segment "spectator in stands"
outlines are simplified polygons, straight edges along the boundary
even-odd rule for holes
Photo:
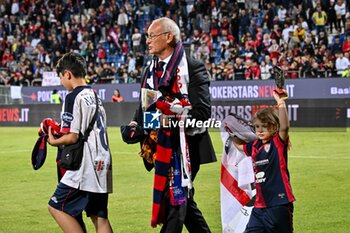
[[[313,14],[312,17],[313,23],[314,23],[316,27],[317,33],[320,33],[322,30],[324,33],[325,29],[325,26],[327,22],[327,17],[326,12],[322,10],[321,5],[317,5],[316,10]]]
[[[140,51],[140,46],[142,37],[141,33],[140,33],[138,28],[136,28],[138,27],[134,28],[134,32],[132,36],[132,44],[133,52],[136,53],[138,51]]]
[[[226,74],[225,80],[234,80],[234,68],[232,63],[231,62],[226,65],[226,69],[224,71]]]
[[[0,72],[0,86],[3,86],[8,85],[8,74],[6,70],[1,69]]]
[[[345,25],[345,30],[349,35],[350,31],[350,10],[349,13],[348,11],[349,17],[347,17]]]
[[[282,36],[283,42],[287,42],[286,43],[288,42],[289,34],[290,31],[294,32],[294,29],[291,28],[288,22],[285,22],[283,25]]]
[[[344,31],[345,29],[345,23],[346,9],[346,5],[344,1],[342,0],[336,0],[336,3],[334,7],[336,15],[337,20],[336,22],[338,26],[340,32],[343,25]],[[342,25],[341,27],[341,23]]]
[[[310,59],[311,67],[310,72],[310,76],[308,77],[317,78],[323,77],[325,76],[324,74],[324,70],[322,69],[320,69],[319,65],[316,58],[315,57],[311,57]]]
[[[286,72],[287,70],[286,78],[293,79],[295,79],[299,77],[299,73],[298,64],[296,60],[293,60],[290,65],[287,69]]]
[[[115,72],[113,71],[113,67],[111,67],[111,65],[106,62],[104,64],[103,62],[102,68],[99,74],[100,80],[104,83],[110,83],[113,79],[114,81],[114,76]]]
[[[346,70],[342,73],[342,77],[345,77],[349,78],[350,76],[350,63]]]
[[[246,10],[245,9],[241,9],[239,18],[239,27],[240,35],[242,35],[246,33],[247,31],[248,26],[249,28],[250,20],[249,15],[248,15]]]
[[[144,66],[144,59],[145,61],[144,57],[141,52],[136,52],[135,57],[135,65],[137,70],[138,70]]]
[[[313,56],[315,53],[315,48],[314,44],[312,40],[312,36],[313,35],[309,34],[305,37],[304,43],[302,47],[302,49],[303,53]]]
[[[201,60],[205,62],[205,61],[209,61],[210,53],[209,47],[208,46],[206,42],[204,41],[202,41],[200,46],[198,47],[197,52],[196,58]]]
[[[224,70],[222,66],[220,64],[218,67],[217,65],[214,71],[213,69],[213,80],[218,81],[223,81],[225,78]]]
[[[277,11],[279,22],[280,26],[281,25],[285,22],[286,18],[287,11],[285,7],[282,5],[280,5]]]
[[[131,53],[130,52],[127,56],[127,60],[126,61],[128,69],[127,71],[129,75],[130,74],[134,72],[136,68],[136,59],[135,59],[133,54]]]
[[[318,36],[317,41],[317,47],[320,47],[321,45],[325,45],[326,49],[328,46],[328,42],[329,44],[327,36],[325,33],[326,32],[321,31]]]
[[[329,32],[332,33],[333,33],[333,27],[337,30],[339,30],[338,26],[336,13],[334,8],[335,4],[335,0],[330,0],[329,2],[329,6],[327,12],[328,21],[330,28]]]
[[[205,14],[207,15],[204,15],[204,17],[201,21],[200,24],[203,31],[205,33],[209,35],[210,33],[210,29],[211,21],[209,15]]]
[[[272,60],[273,59],[276,58],[277,60],[280,54],[280,47],[277,43],[276,39],[272,39],[271,44],[271,45],[268,49],[268,51]]]
[[[260,11],[251,8],[257,6],[254,2],[243,1],[236,4],[229,4],[225,1],[210,1],[210,6],[204,1],[195,1],[193,12],[187,12],[189,1],[184,1],[179,4],[152,4],[139,6],[135,1],[100,1],[86,1],[82,6],[76,1],[66,5],[56,5],[52,2],[35,7],[27,1],[17,1],[7,2],[8,9],[0,13],[2,21],[0,25],[0,57],[5,64],[19,63],[23,55],[32,60],[35,56],[41,64],[34,65],[44,70],[49,67],[54,68],[54,62],[58,60],[54,51],[64,53],[73,50],[78,50],[88,61],[97,62],[103,61],[98,57],[99,41],[105,51],[104,60],[110,64],[115,63],[117,68],[127,60],[127,54],[131,51],[136,53],[135,49],[140,49],[142,56],[147,57],[145,36],[151,20],[155,17],[159,17],[163,12],[167,12],[168,16],[179,22],[183,35],[187,37],[190,44],[195,30],[199,31],[199,36],[206,35],[209,48],[211,55],[210,62],[220,62],[220,43],[233,36],[234,44],[225,47],[231,54],[225,58],[233,60],[241,54],[245,54],[247,37],[245,33],[249,32],[257,46],[250,44],[248,55],[255,54],[258,58],[259,64],[268,53],[262,41],[267,33],[271,39],[275,39],[281,50],[286,48],[280,42],[282,30],[286,44],[288,41],[289,30],[293,30],[300,47],[302,47],[306,36],[316,29],[314,25],[319,16],[318,11],[321,6],[321,13],[327,12],[327,21],[324,25],[324,35],[318,32],[312,39],[317,48],[321,43],[332,44],[328,49],[332,51],[332,56],[339,49],[337,44],[333,46],[334,42],[328,43],[328,35],[334,33],[334,29],[338,30],[335,34],[340,37],[340,50],[350,28],[350,18],[346,19],[345,15],[350,13],[346,7],[350,7],[344,0],[330,1],[323,0],[313,4],[309,1],[262,1]],[[133,32],[140,30],[141,39],[132,39]],[[3,60],[6,49],[9,49],[9,56],[12,61]],[[118,25],[118,18],[123,18],[129,23],[122,25]],[[335,7],[341,16],[337,22]],[[11,5],[19,8],[11,13]],[[287,13],[281,15],[285,9]],[[141,45],[137,48],[137,41]],[[37,72],[33,70],[33,75]]]
[[[297,40],[300,38],[300,33],[299,35],[300,30],[298,29],[293,32],[294,31],[289,31],[289,33],[287,43],[287,49],[290,51],[294,51],[298,46],[299,43],[300,45],[300,41]],[[297,36],[294,35],[298,34],[297,35]]]
[[[128,83],[128,78],[127,69],[123,63],[117,70],[116,74],[116,78],[118,81],[118,83]]]
[[[341,52],[342,50],[342,43],[340,41],[339,35],[336,35],[334,38],[334,44],[333,42],[330,46],[331,54],[334,56],[337,52]]]
[[[18,72],[14,72],[16,73],[11,73],[10,77],[7,82],[7,85],[16,86],[22,86],[23,82],[23,76]]]
[[[344,54],[340,51],[339,50],[336,54],[336,58],[335,67],[337,71],[337,75],[339,78],[348,67],[350,63],[349,59],[346,57],[344,57]]]
[[[14,60],[14,58],[11,54],[9,49],[5,49],[5,52],[3,53],[1,63],[2,67],[8,67],[10,63],[10,62]]]
[[[246,80],[253,80],[260,79],[260,75],[261,73],[260,68],[255,58],[253,58],[249,60],[251,61],[247,61],[247,69]]]
[[[298,44],[300,45],[298,46],[301,46],[301,42],[302,44],[305,38],[306,33],[304,28],[302,27],[302,23],[299,21],[297,25],[297,27],[293,34],[296,39]],[[288,41],[290,38],[289,36]],[[288,42],[289,44],[289,41]]]
[[[305,78],[310,76],[311,69],[310,56],[309,54],[305,54],[305,55],[301,57],[301,65],[300,69],[301,77]]]
[[[270,64],[266,64],[266,62],[265,61],[261,61],[260,65],[261,77],[262,80],[266,80],[271,78],[271,74],[270,69],[271,71],[272,67]]]
[[[257,40],[253,40],[252,35],[250,32],[247,32],[246,35],[246,40],[244,44],[245,44],[245,50],[247,50],[251,49],[255,51],[256,51],[258,45]]]
[[[120,93],[119,89],[115,89],[113,94],[112,99],[111,97],[112,102],[117,102],[119,103],[124,101],[123,98]]]
[[[330,56],[325,55],[323,57],[322,55],[322,60],[323,58],[321,65],[322,63],[322,67],[325,71],[325,77],[334,77],[336,72],[335,71],[335,66],[333,60],[328,57]]]
[[[343,53],[350,52],[350,33],[348,34],[347,35],[346,39],[343,43],[342,48]]]
[[[241,57],[237,57],[235,60],[234,68],[235,80],[245,80],[245,73],[246,67],[245,69],[244,59]]]
[[[100,78],[99,77],[98,73],[96,72],[95,67],[93,62],[89,62],[87,70],[87,75],[86,80],[87,78],[87,83],[92,84],[94,84],[98,82]]]

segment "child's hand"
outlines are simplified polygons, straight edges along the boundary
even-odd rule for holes
[[[288,99],[288,95],[281,95],[283,96],[279,95],[276,91],[273,91],[273,96],[277,103],[278,104],[286,102],[284,101]],[[283,89],[283,92],[287,93],[286,90]]]
[[[53,143],[54,143],[55,139],[52,133],[51,126],[49,126],[48,133],[48,137],[47,141],[50,145],[55,146]]]

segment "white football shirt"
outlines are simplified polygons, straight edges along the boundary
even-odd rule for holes
[[[61,180],[61,182],[71,187],[81,190],[97,193],[112,193],[112,169],[111,156],[108,143],[106,120],[106,113],[101,101],[99,98],[99,108],[97,118],[92,131],[91,131],[87,141],[84,145],[84,155],[80,169],[75,171],[67,171]],[[66,96],[62,109],[61,118],[61,132],[66,133],[72,132],[79,134],[80,131],[84,134],[90,123],[95,113],[96,108],[96,104],[94,92],[90,86],[80,86],[76,88]]]

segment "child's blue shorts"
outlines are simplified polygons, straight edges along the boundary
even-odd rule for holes
[[[293,202],[288,204],[265,208],[254,208],[252,212],[248,223],[246,228],[245,233],[293,233]]]
[[[108,211],[107,207],[108,203],[108,193],[95,193],[79,190],[68,186],[60,182],[57,186],[55,191],[48,204],[52,207],[56,209],[64,212],[74,217],[82,213],[84,209],[88,217],[92,216],[92,215],[103,218],[108,218]]]

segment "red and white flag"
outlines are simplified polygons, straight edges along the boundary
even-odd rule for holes
[[[221,167],[221,181],[220,185],[221,195],[221,216],[223,233],[243,233],[250,217],[255,198],[254,175],[251,157],[246,157],[243,153],[238,150],[232,142],[228,133],[221,131],[221,135],[224,146]]]

